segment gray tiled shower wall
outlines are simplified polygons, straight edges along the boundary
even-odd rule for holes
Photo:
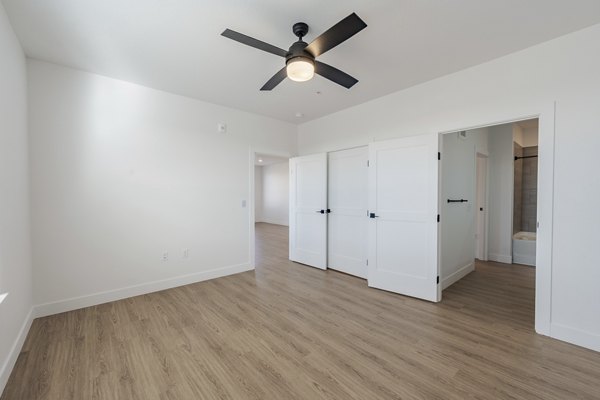
[[[523,160],[521,159],[514,162],[514,182],[513,215],[513,234],[521,231],[522,223],[522,189],[523,167]],[[523,156],[523,148],[518,144],[514,141],[514,155],[519,157]]]
[[[523,159],[522,192],[522,203],[521,207],[522,219],[521,221],[522,231],[531,232],[536,232],[537,208],[537,189],[538,167],[538,158]],[[523,148],[523,156],[538,155],[538,146],[532,146]]]
[[[530,232],[536,232],[537,200],[537,190],[538,158],[528,158],[515,161],[514,172],[514,190],[513,233],[521,231]],[[529,156],[538,154],[538,146],[522,147],[516,143],[514,143],[515,156]]]

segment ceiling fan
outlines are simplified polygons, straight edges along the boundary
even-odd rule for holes
[[[293,33],[300,39],[291,45],[288,51],[229,29],[222,32],[222,36],[226,37],[252,47],[271,53],[286,59],[286,65],[271,78],[265,84],[260,90],[269,91],[273,89],[287,77],[294,81],[302,82],[310,80],[316,73],[348,89],[359,81],[342,71],[327,64],[317,61],[316,57],[330,50],[356,34],[368,25],[354,13],[352,13],[308,44],[301,39],[308,33],[309,28],[306,23],[300,22],[293,25]]]

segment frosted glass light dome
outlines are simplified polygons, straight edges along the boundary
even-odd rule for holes
[[[302,82],[307,81],[313,78],[314,74],[314,64],[306,59],[301,58],[297,58],[291,60],[287,65],[286,69],[287,75],[291,80],[298,82]]]

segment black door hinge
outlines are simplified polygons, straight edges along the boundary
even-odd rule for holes
[[[440,280],[439,276],[437,276],[437,282],[435,283],[439,284]]]
[[[441,152],[438,152],[438,157],[437,155],[439,161],[440,159],[441,161]]]
[[[437,221],[439,224],[440,220],[440,214],[437,214]]]

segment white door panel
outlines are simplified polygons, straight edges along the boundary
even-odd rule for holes
[[[327,155],[323,153],[309,156],[298,157],[290,159],[290,234],[289,238],[290,260],[322,269],[327,269],[327,215],[325,211],[327,207]]]
[[[476,203],[477,208],[476,213],[476,253],[475,258],[486,261],[487,257],[485,249],[486,231],[485,216],[487,212],[486,198],[487,194],[487,158],[478,154],[477,156],[476,177],[477,181],[476,186]]]
[[[367,146],[353,149],[328,153],[328,206],[331,211],[328,222],[328,267],[346,273],[364,278],[367,276],[366,266],[368,233],[367,206],[368,174],[367,170],[368,152]]]
[[[438,206],[438,134],[411,137],[374,143],[369,146],[369,212],[374,214],[369,223],[369,253],[368,282],[370,286],[432,301],[440,301],[440,292],[438,288],[438,226],[437,222]]]

